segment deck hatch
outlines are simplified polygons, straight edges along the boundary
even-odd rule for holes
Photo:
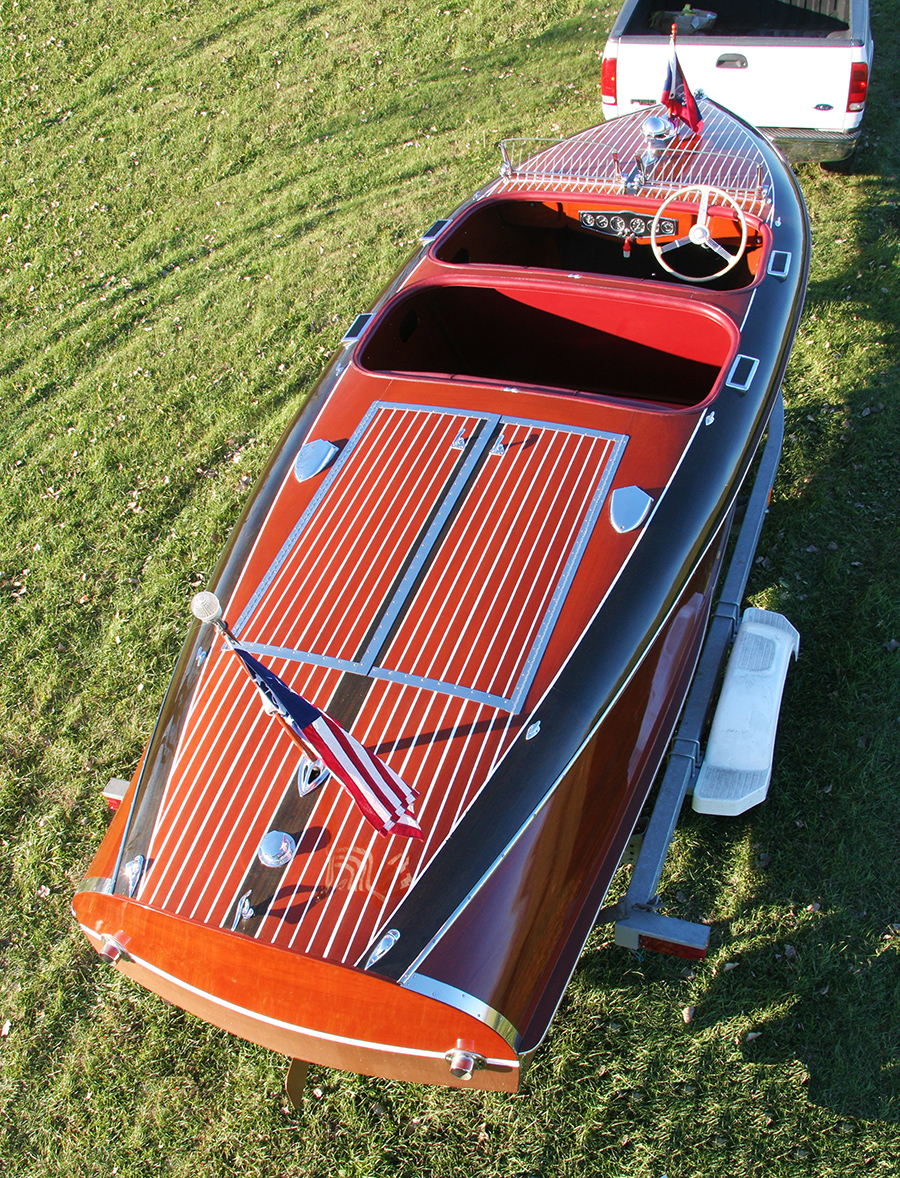
[[[515,711],[522,705],[600,512],[627,439],[624,435],[486,413],[377,402],[366,415],[282,547],[234,628],[248,650],[427,688]]]

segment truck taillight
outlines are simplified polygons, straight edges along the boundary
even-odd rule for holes
[[[601,94],[603,102],[617,104],[617,57],[604,57],[602,61],[601,74]]]
[[[868,83],[868,65],[864,62],[856,62],[851,64],[851,74],[847,108],[847,112],[858,112],[864,110]]]

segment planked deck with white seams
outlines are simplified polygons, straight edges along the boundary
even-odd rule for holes
[[[426,834],[424,842],[380,839],[340,788],[329,782],[312,796],[298,834],[301,850],[261,899],[256,889],[253,936],[272,943],[352,963],[452,831],[521,727],[521,712],[594,531],[628,438],[614,431],[428,406],[375,402],[292,528],[234,626],[242,641],[299,693],[328,709],[347,671],[366,677],[367,689],[348,726],[420,794],[415,810]],[[217,640],[209,652],[153,831],[138,899],[201,922],[230,927],[261,837],[296,804],[299,751],[286,733],[260,709],[257,694],[235,659]],[[595,561],[590,574],[598,601],[615,569]],[[298,484],[290,472],[281,493],[284,500]]]
[[[273,563],[234,629],[244,645],[254,653],[290,658],[411,685],[417,684],[517,711],[526,695],[537,664],[587,544],[627,440],[620,434],[486,414],[464,414],[442,409],[376,403]]]

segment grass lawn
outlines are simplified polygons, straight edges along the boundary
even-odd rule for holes
[[[896,0],[871,0],[877,57],[861,149],[850,173],[800,168],[815,237],[808,302],[785,384],[787,432],[784,460],[751,580],[752,602],[785,612],[802,633],[801,657],[789,678],[769,801],[736,821],[684,815],[662,887],[670,912],[713,921],[711,955],[692,970],[676,959],[634,956],[595,933],[520,1097],[424,1089],[313,1068],[303,1114],[287,1109],[281,1088],[285,1061],[186,1016],[99,963],[70,918],[70,896],[105,828],[101,789],[110,776],[129,776],[151,729],[188,623],[189,595],[204,584],[257,473],[354,314],[367,307],[427,226],[496,172],[500,137],[570,133],[600,119],[599,57],[616,5],[557,0],[533,7],[504,0],[307,5],[280,0],[0,0],[0,644],[5,658],[0,690],[0,1170],[7,1175],[442,1176],[668,1178],[893,1175],[900,1173],[900,398],[900,137]]]

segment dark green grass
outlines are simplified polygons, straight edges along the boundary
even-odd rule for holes
[[[900,838],[900,650],[900,403],[898,262],[900,146],[894,78],[900,59],[893,3],[873,0],[877,63],[859,156],[848,174],[801,168],[815,239],[808,307],[785,383],[788,441],[750,588],[754,602],[785,612],[802,632],[801,658],[789,676],[770,800],[734,822],[685,814],[662,887],[670,912],[713,921],[711,957],[692,969],[664,957],[636,958],[595,933],[520,1097],[450,1093],[313,1069],[304,1112],[285,1107],[282,1060],[199,1023],[103,967],[72,925],[68,901],[105,827],[99,790],[111,775],[129,776],[153,721],[185,631],[190,593],[205,582],[252,482],[352,316],[369,304],[427,226],[495,172],[500,137],[575,131],[599,118],[599,56],[615,5],[556,0],[538,10],[494,0],[463,6],[257,3],[4,0],[0,7],[0,635],[3,653],[0,777],[0,1025],[0,1161],[8,1175],[448,1175],[668,1177],[900,1174]]]

